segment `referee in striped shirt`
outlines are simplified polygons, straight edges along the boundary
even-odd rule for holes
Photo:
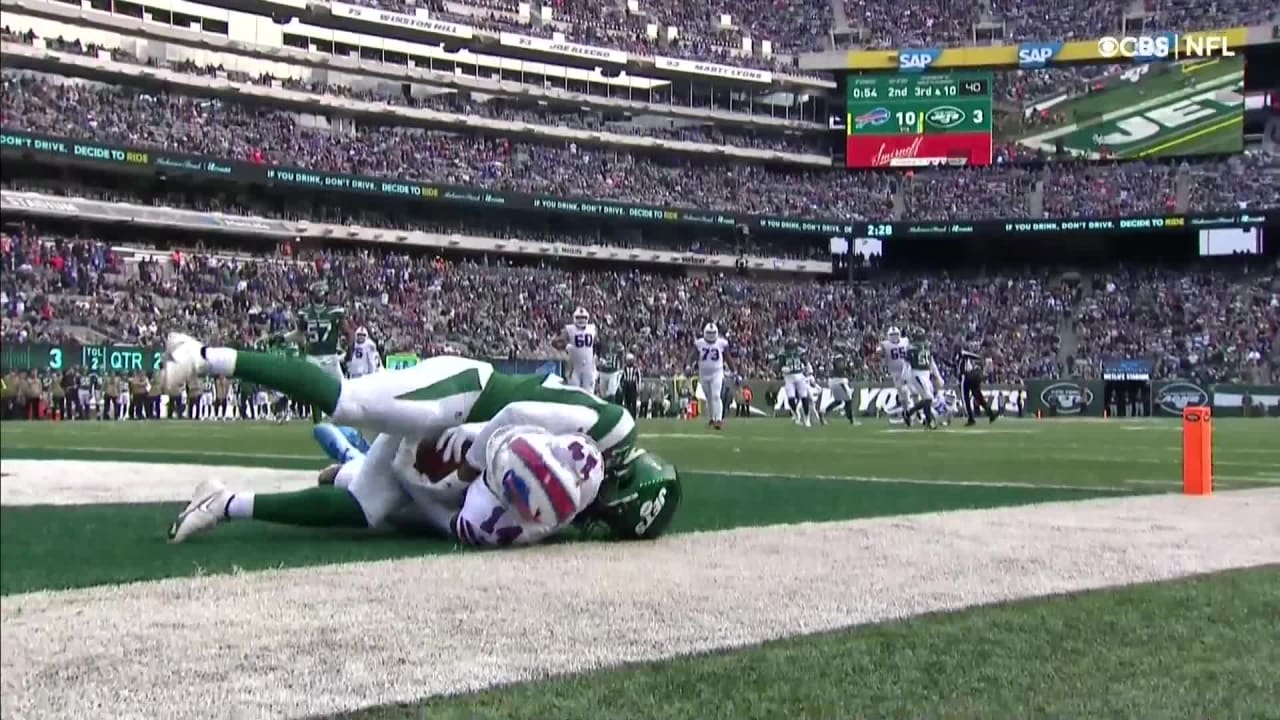
[[[960,378],[960,398],[967,416],[966,427],[976,424],[975,416],[976,410],[981,407],[991,423],[995,422],[997,415],[991,407],[982,391],[984,359],[981,355],[970,351],[959,345],[956,350],[952,364]]]
[[[636,365],[635,354],[627,353],[621,377],[621,392],[624,406],[633,417],[638,419],[638,402],[639,388],[641,381],[641,371]]]

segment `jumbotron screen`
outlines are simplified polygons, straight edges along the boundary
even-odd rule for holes
[[[970,73],[848,75],[845,88],[847,116],[843,134],[848,168],[913,167],[935,164],[977,165],[1037,158],[1131,159],[1240,152],[1243,148],[1244,90],[1244,57],[1228,57],[1165,63],[1113,64]]]

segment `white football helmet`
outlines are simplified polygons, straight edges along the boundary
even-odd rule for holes
[[[585,328],[590,321],[590,314],[584,307],[579,307],[575,309],[573,316],[574,325],[580,328]]]
[[[524,523],[553,527],[566,523],[576,515],[581,497],[581,475],[556,452],[559,438],[544,429],[532,426],[513,426],[502,429],[491,436],[486,446],[486,466],[484,480],[486,486],[504,507],[516,513]]]
[[[362,343],[368,340],[369,335],[367,329],[364,327],[358,327],[355,332],[355,341],[358,343]]]
[[[900,341],[902,336],[901,330],[896,326],[891,326],[888,330],[887,337],[890,342],[896,343]]]
[[[719,334],[718,328],[715,323],[709,322],[704,327],[704,338],[708,341],[714,341],[718,338]]]

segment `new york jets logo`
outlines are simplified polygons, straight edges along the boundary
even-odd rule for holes
[[[926,115],[926,120],[931,124],[937,127],[944,128],[951,128],[961,123],[965,117],[965,113],[953,106],[941,106],[930,110]]]
[[[1068,382],[1059,382],[1045,387],[1041,393],[1041,402],[1047,407],[1054,406],[1060,414],[1078,414],[1093,401],[1093,393],[1088,387]]]
[[[1186,382],[1174,382],[1160,389],[1155,400],[1155,404],[1166,412],[1172,414],[1181,414],[1185,407],[1207,405],[1209,401],[1209,394],[1202,388],[1192,383]]]

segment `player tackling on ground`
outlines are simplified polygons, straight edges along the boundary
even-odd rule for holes
[[[453,356],[429,358],[409,368],[376,373],[355,379],[337,379],[307,361],[268,354],[205,346],[187,335],[171,334],[162,373],[165,387],[179,386],[192,376],[208,373],[278,389],[299,401],[317,406],[340,423],[380,434],[368,455],[379,458],[369,479],[352,485],[350,489],[333,486],[256,496],[236,493],[236,500],[220,485],[201,485],[191,505],[172,531],[175,541],[227,518],[248,517],[259,520],[305,526],[377,527],[412,499],[403,485],[383,471],[407,437],[415,448],[420,441],[437,442],[448,431],[462,425],[478,425],[473,440],[487,448],[487,436],[506,426],[532,425],[556,434],[582,434],[601,453],[606,485],[599,515],[606,521],[636,517],[653,498],[644,497],[646,478],[638,477],[635,460],[645,454],[634,447],[635,425],[630,413],[585,391],[568,387],[554,377],[510,375],[495,371],[490,363]],[[470,457],[475,473],[486,469],[481,456]]]

